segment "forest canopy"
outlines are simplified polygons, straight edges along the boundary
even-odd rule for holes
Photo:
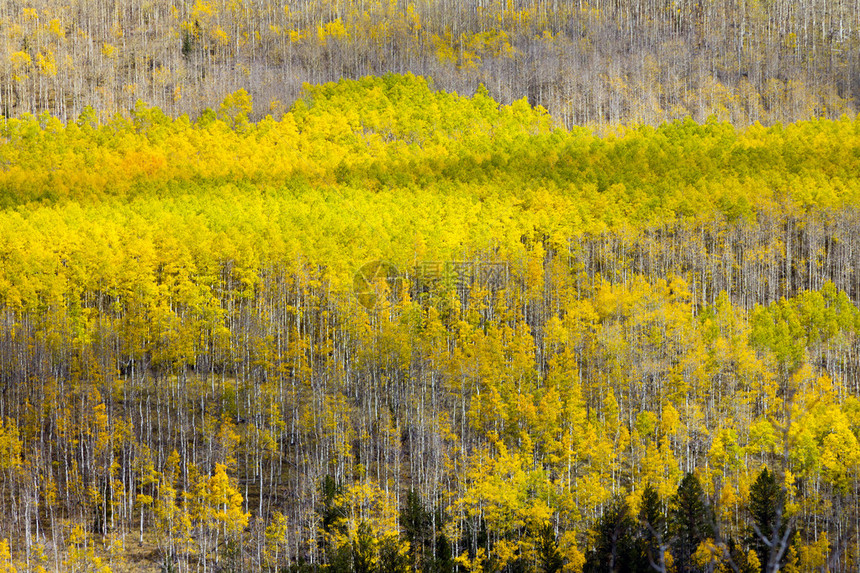
[[[701,571],[733,566],[744,571],[846,569],[857,560],[860,350],[859,122],[848,117],[739,128],[716,117],[613,129],[602,135],[564,122],[524,99],[499,104],[482,85],[468,96],[445,92],[421,76],[388,74],[306,86],[290,108],[256,119],[252,94],[239,89],[193,120],[142,102],[109,118],[89,107],[68,123],[48,113],[3,119],[0,133],[0,515],[0,566],[22,570],[120,570],[137,566],[169,570],[544,571],[652,570]]]

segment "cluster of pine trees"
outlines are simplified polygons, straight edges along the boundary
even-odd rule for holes
[[[635,123],[654,124],[689,116],[703,122],[709,115],[741,125],[782,122],[855,113],[859,89],[860,6],[849,0],[798,2],[794,0],[649,0],[632,3],[616,0],[561,2],[554,0],[331,0],[290,3],[244,0],[93,0],[86,2],[24,0],[0,5],[0,115],[15,116],[46,111],[66,121],[74,120],[88,104],[103,118],[128,111],[142,98],[172,116],[198,115],[203,108],[216,106],[227,94],[246,87],[260,106],[255,117],[281,113],[297,98],[304,82],[318,83],[388,73],[415,73],[432,79],[440,89],[471,94],[482,81],[496,100],[508,103],[526,97],[532,105],[542,105],[568,126]]]
[[[685,121],[625,130],[603,137],[564,128],[524,101],[500,106],[484,89],[467,98],[436,91],[409,74],[314,86],[281,117],[250,122],[251,96],[238,91],[193,122],[139,103],[132,115],[103,122],[89,109],[69,124],[47,114],[3,120],[0,133],[0,538],[0,566],[17,570],[118,570],[143,563],[166,570],[515,571],[646,570],[652,563],[668,571],[761,570],[779,562],[788,570],[848,570],[860,560],[860,331],[857,200],[860,122],[821,120],[768,128]]]

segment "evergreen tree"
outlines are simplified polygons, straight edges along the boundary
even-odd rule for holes
[[[353,573],[353,547],[349,544],[343,544],[335,549],[328,561],[329,570],[335,573]]]
[[[786,527],[782,513],[784,506],[784,492],[776,481],[776,476],[765,467],[750,488],[749,510],[753,521],[753,525],[749,534],[748,543],[758,556],[761,564],[761,570],[765,571],[771,563],[772,552],[779,544],[785,533]]]
[[[419,496],[414,490],[410,490],[407,495],[405,504],[400,512],[399,521],[406,539],[410,544],[410,551],[412,555],[413,565],[420,567],[423,559],[425,547],[432,537],[429,531],[431,521],[430,514],[421,503]]]
[[[609,505],[595,527],[594,545],[588,554],[583,569],[584,573],[602,573],[606,572],[621,573],[644,571],[648,570],[647,564],[643,563],[634,537],[636,528],[626,503],[617,501]]]
[[[353,571],[356,573],[370,573],[376,570],[376,543],[370,525],[366,522],[362,521],[358,526],[355,537],[353,541]]]
[[[436,536],[433,559],[427,569],[433,573],[452,573],[454,570],[454,563],[453,554],[450,542],[444,533],[440,533]]]
[[[327,533],[334,532],[338,532],[342,533],[346,530],[342,521],[345,516],[345,512],[340,499],[342,492],[342,488],[331,475],[326,475],[321,486],[322,502],[322,506],[320,510],[323,531]]]
[[[409,556],[401,547],[399,536],[395,535],[388,535],[379,543],[379,558],[378,569],[379,573],[408,573],[412,568],[410,567]]]
[[[555,533],[551,524],[548,523],[541,527],[538,537],[538,559],[540,566],[540,570],[546,573],[556,573],[562,570],[563,566],[563,559],[559,550]]]
[[[342,499],[342,488],[331,475],[326,475],[320,487],[320,491],[322,499],[318,512],[320,516],[323,536],[323,545],[327,561],[337,570],[350,567],[344,564],[349,562],[349,552],[335,546],[331,541],[332,537],[338,534],[342,535],[346,533],[346,525],[345,521],[346,513]]]
[[[675,495],[671,500],[669,512],[669,521],[672,538],[673,555],[678,572],[695,570],[691,557],[701,542],[713,536],[713,520],[711,508],[707,501],[699,479],[692,473],[687,473],[681,482]]]
[[[658,494],[655,488],[649,483],[644,490],[639,514],[640,536],[644,558],[651,566],[660,566],[662,559],[664,542],[666,538],[666,520]]]

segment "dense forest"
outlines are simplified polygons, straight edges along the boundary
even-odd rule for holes
[[[300,0],[0,0],[0,572],[249,571],[367,573],[563,572],[761,573],[857,570],[860,565],[860,147],[860,0],[388,0]]]
[[[64,121],[74,121],[88,104],[105,120],[132,108],[139,98],[171,115],[195,117],[238,89],[247,89],[258,106],[252,119],[283,114],[298,97],[305,81],[314,84],[373,75],[410,72],[431,79],[438,89],[470,96],[482,82],[494,99],[507,105],[526,96],[532,105],[541,105],[567,126],[642,123],[655,126],[665,121],[690,117],[702,123],[711,115],[739,126],[760,122],[766,125],[856,112],[860,86],[860,4],[855,0],[578,0],[323,0],[282,3],[269,0],[23,0],[0,2],[0,115],[48,112]]]
[[[860,563],[860,234],[860,122],[846,118],[740,128],[714,119],[622,128],[601,136],[565,124],[524,99],[501,105],[481,86],[469,98],[439,90],[409,73],[308,86],[288,112],[254,121],[251,94],[239,89],[193,121],[144,104],[104,121],[92,107],[69,123],[47,113],[3,119],[0,130],[0,567],[8,571],[605,571],[845,571]]]

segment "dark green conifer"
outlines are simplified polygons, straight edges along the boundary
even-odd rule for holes
[[[750,548],[755,550],[761,563],[761,570],[765,571],[770,563],[773,547],[778,547],[780,542],[785,535],[786,528],[782,513],[784,506],[784,492],[777,482],[775,474],[764,467],[750,489],[749,510],[753,521],[748,537],[748,541]]]
[[[701,542],[713,536],[713,519],[710,505],[707,501],[699,479],[692,473],[687,473],[679,485],[677,492],[671,499],[669,513],[669,522],[672,539],[673,556],[677,571],[695,571],[692,560],[692,556]]]
[[[563,564],[563,558],[559,550],[555,532],[551,524],[548,523],[541,527],[538,536],[538,559],[541,571],[545,573],[556,573],[562,570]]]

